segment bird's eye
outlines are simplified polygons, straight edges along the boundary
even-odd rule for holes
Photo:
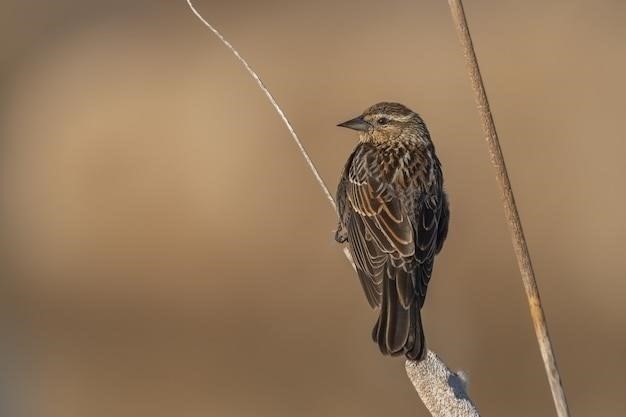
[[[383,117],[382,117],[377,120],[377,122],[378,124],[383,125],[387,124],[390,121],[387,118]]]

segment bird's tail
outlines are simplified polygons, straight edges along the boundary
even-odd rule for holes
[[[421,360],[425,357],[426,351],[425,341],[418,301],[414,295],[414,291],[411,274],[405,272],[401,270],[393,270],[393,266],[388,266],[388,276],[383,278],[383,292],[379,318],[373,329],[372,338],[378,344],[381,351],[384,355],[398,356],[404,354],[409,360]],[[389,278],[394,275],[394,279]]]

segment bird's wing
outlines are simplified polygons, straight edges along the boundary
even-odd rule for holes
[[[413,284],[421,307],[426,296],[427,286],[433,270],[434,257],[441,249],[447,234],[449,214],[447,198],[443,190],[442,175],[438,163],[433,166],[435,179],[433,184],[424,192],[417,197],[415,213],[412,220],[415,236],[417,236],[414,260],[416,261],[414,280]]]
[[[384,265],[390,257],[396,260],[412,257],[415,253],[414,232],[408,213],[406,213],[400,200],[396,195],[391,180],[384,173],[376,152],[365,147],[356,150],[348,169],[344,174],[342,186],[346,197],[346,209],[351,214],[344,217],[348,231],[348,239],[361,282],[369,302],[374,308],[381,305],[382,290],[385,271]],[[406,293],[406,297],[412,298]]]
[[[409,166],[407,176],[414,192],[414,202],[404,203],[396,193],[393,182],[393,170],[385,170],[385,163],[379,160],[379,154],[370,148],[362,147],[353,154],[340,185],[341,193],[344,197],[343,205],[344,221],[349,233],[348,238],[361,282],[369,302],[374,307],[380,306],[384,278],[395,279],[399,301],[407,309],[416,297],[421,308],[425,298],[428,284],[432,273],[435,254],[440,251],[447,234],[449,212],[447,199],[443,189],[442,174],[438,164],[433,165],[434,182],[428,187],[423,187],[427,180],[424,176],[430,173],[430,169],[424,169],[429,163],[420,158],[415,158],[413,166]],[[390,259],[395,269],[395,277],[385,277],[385,263]],[[407,207],[412,207],[411,212],[407,212]]]
[[[414,254],[413,230],[411,226],[410,217],[405,211],[402,203],[395,190],[391,177],[386,170],[383,162],[379,160],[377,152],[364,148],[353,160],[348,175],[348,181],[346,185],[346,194],[351,207],[363,220],[373,240],[382,252],[396,256],[408,257]]]

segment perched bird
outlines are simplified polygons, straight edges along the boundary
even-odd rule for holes
[[[428,285],[433,269],[434,257],[441,249],[447,234],[449,215],[448,202],[443,187],[442,170],[427,128],[419,115],[401,104],[384,102],[373,105],[356,118],[337,125],[359,131],[359,143],[349,157],[338,185],[337,200],[339,223],[335,238],[340,243],[346,242],[353,257],[361,283],[368,301],[373,308],[380,308],[379,317],[371,335],[383,354],[395,356],[404,354],[410,360],[420,360],[425,357],[426,349],[420,311],[424,303]]]

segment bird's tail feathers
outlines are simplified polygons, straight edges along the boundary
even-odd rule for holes
[[[425,340],[421,321],[420,306],[413,295],[408,299],[407,294],[414,294],[411,277],[406,272],[389,265],[387,271],[391,275],[384,278],[383,296],[379,317],[372,331],[372,339],[378,344],[381,351],[384,355],[398,356],[404,354],[409,360],[420,360],[424,358],[426,353]],[[394,279],[390,279],[392,273]]]

